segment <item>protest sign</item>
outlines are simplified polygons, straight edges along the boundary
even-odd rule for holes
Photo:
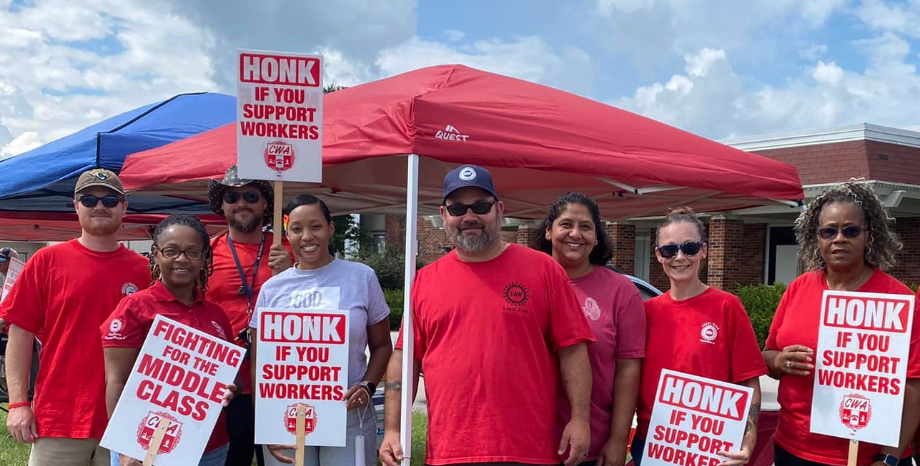
[[[156,454],[156,465],[163,466],[198,464],[222,409],[221,404],[228,385],[232,384],[245,354],[240,347],[162,316],[157,316],[142,347],[100,444],[119,453],[141,460],[145,458],[152,445],[158,426],[165,420],[169,421]]]
[[[726,459],[716,453],[722,451],[734,452],[740,450],[745,430],[753,394],[752,388],[669,370],[663,370],[660,377],[642,461],[643,466],[677,465],[682,466],[716,466]]]
[[[322,107],[323,97],[322,74],[322,57],[318,55],[240,50],[238,54],[239,69],[237,99],[237,161],[240,178],[283,181],[320,182],[322,173]]]
[[[914,296],[825,290],[823,297],[816,358],[810,430],[815,433],[891,446],[898,446],[900,430],[891,426],[900,426],[907,364],[914,309]]]
[[[22,270],[24,266],[23,262],[14,258],[9,258],[9,265],[2,288],[0,292],[0,302],[1,304],[9,293]]]
[[[343,397],[348,384],[348,312],[337,310],[303,310],[259,308],[256,348],[256,423],[255,442],[259,444],[275,444],[294,445],[298,407],[303,407],[304,419],[305,445],[318,446],[345,446],[346,417],[347,412]]]

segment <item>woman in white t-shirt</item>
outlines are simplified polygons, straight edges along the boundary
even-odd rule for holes
[[[329,243],[334,231],[329,208],[314,195],[299,195],[286,206],[284,228],[296,260],[294,266],[266,281],[262,287],[255,308],[334,309],[349,311],[349,350],[348,387],[342,398],[348,409],[345,447],[307,447],[305,451],[305,466],[347,466],[355,464],[355,437],[363,435],[365,464],[370,465],[376,464],[376,416],[372,401],[372,397],[383,374],[392,351],[388,317],[390,312],[374,270],[364,264],[337,259],[330,252]],[[274,445],[267,448],[278,461],[289,464],[295,461],[282,452],[292,446]],[[255,330],[258,326],[256,312],[250,324]],[[256,364],[253,364],[253,383],[256,379]],[[370,359],[366,358],[366,348],[370,348]]]

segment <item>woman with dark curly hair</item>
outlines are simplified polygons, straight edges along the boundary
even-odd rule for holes
[[[164,316],[226,341],[233,341],[230,321],[222,309],[204,298],[212,263],[212,253],[209,236],[202,222],[191,215],[172,215],[160,223],[155,230],[151,249],[150,268],[153,283],[149,288],[123,298],[116,309],[101,327],[106,377],[106,403],[110,418],[113,412],[148,333],[157,315]],[[203,454],[198,463],[199,466],[222,466],[226,460],[228,448],[228,437],[225,414],[222,410]],[[112,463],[126,466],[142,464],[137,460],[112,452]],[[231,398],[236,385],[231,385],[225,395],[224,407]]]
[[[598,342],[588,346],[592,372],[592,386],[590,420],[591,444],[583,465],[620,466],[624,465],[629,434],[638,395],[642,361],[645,354],[646,323],[643,305],[637,289],[628,278],[605,267],[612,256],[612,248],[595,202],[587,195],[572,192],[564,195],[556,200],[543,224],[544,236],[539,238],[535,247],[551,255],[565,270],[572,284],[587,321]],[[562,390],[557,404],[560,437],[571,416],[571,409],[566,394]]]
[[[892,227],[893,221],[875,192],[865,184],[852,180],[820,195],[796,221],[795,228],[800,254],[807,271],[791,283],[784,294],[774,317],[763,355],[772,377],[780,381],[778,396],[781,409],[775,436],[775,462],[777,466],[826,465],[847,465],[849,440],[809,432],[814,380],[814,350],[817,344],[822,296],[825,290],[904,294],[913,294],[906,286],[885,272],[895,265],[895,255],[902,245]],[[858,465],[895,466],[913,436],[920,417],[920,356],[917,352],[917,321],[915,317],[910,349],[905,394],[905,407],[902,418],[900,447],[886,447],[865,443],[859,445]],[[902,466],[910,465],[910,457],[901,461]]]

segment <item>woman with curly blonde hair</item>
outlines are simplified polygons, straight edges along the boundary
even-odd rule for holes
[[[893,222],[882,202],[869,186],[855,179],[822,193],[796,221],[795,228],[800,254],[807,271],[791,283],[785,292],[774,317],[763,355],[772,377],[780,381],[778,396],[781,409],[775,436],[775,462],[776,466],[831,465],[847,465],[849,440],[809,432],[813,396],[815,348],[817,344],[822,296],[825,290],[851,291],[898,294],[913,294],[906,286],[885,272],[895,266],[895,255],[902,245],[893,229]],[[918,349],[917,319],[915,317],[910,346],[905,394],[905,406],[900,427],[902,444],[898,447],[883,447],[861,442],[857,464],[883,466],[910,466],[910,458],[900,459],[914,434],[920,417],[920,356]]]

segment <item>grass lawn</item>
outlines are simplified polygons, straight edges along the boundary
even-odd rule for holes
[[[9,436],[6,424],[7,413],[0,410],[0,465],[17,466],[27,466],[30,449],[30,446],[15,441]]]
[[[9,435],[6,426],[6,412],[0,411],[0,465],[9,466],[26,466],[28,461],[30,446],[15,441]],[[413,413],[413,437],[411,462],[412,466],[423,466],[425,457],[426,434],[427,428],[427,415],[422,413]]]

